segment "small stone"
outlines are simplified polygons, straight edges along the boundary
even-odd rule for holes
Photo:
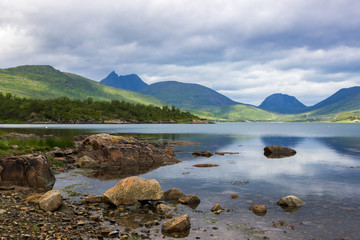
[[[172,235],[175,234],[186,235],[189,233],[190,227],[190,219],[189,215],[185,214],[187,215],[180,216],[164,222],[162,225],[162,232],[168,234]]]
[[[216,206],[215,204],[211,210],[213,212],[218,212],[222,210],[221,206],[219,205],[221,204],[216,204]]]
[[[193,195],[188,195],[184,197],[183,197],[178,200],[180,203],[188,205],[192,208],[196,208],[200,203],[200,199],[197,196]]]
[[[156,206],[156,211],[161,213],[165,213],[171,211],[172,209],[171,207],[165,204],[161,203]]]
[[[252,206],[248,209],[250,210],[255,214],[259,216],[265,216],[267,212],[266,206],[264,205],[256,205]]]
[[[85,197],[85,201],[88,203],[101,203],[103,200],[103,196],[101,195],[89,195]]]
[[[186,196],[182,191],[176,188],[173,188],[169,190],[165,192],[164,191],[164,195],[163,197],[165,201],[177,201],[181,198]]]
[[[231,197],[233,199],[235,199],[239,197],[239,195],[237,194],[232,194]]]
[[[81,220],[77,222],[77,225],[80,226],[84,226],[85,224],[85,222]]]

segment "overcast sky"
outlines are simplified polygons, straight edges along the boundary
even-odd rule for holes
[[[0,68],[5,68],[28,64],[42,64],[51,65],[60,70],[75,73],[97,81],[104,79],[113,69],[120,75],[135,73],[148,83],[171,80],[200,84],[214,89],[238,102],[258,105],[270,94],[279,92],[295,96],[306,105],[313,105],[334,93],[341,88],[360,85],[360,0],[354,0],[157,0],[75,0],[0,0]]]

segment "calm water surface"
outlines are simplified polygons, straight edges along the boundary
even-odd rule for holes
[[[360,124],[294,123],[220,123],[208,125],[147,125],[143,124],[131,125],[0,125],[5,130],[40,134],[54,134],[60,136],[68,136],[103,132],[110,133],[119,133],[157,142],[168,141],[187,141],[200,142],[200,145],[182,146],[176,147],[178,159],[183,160],[179,164],[162,167],[140,176],[149,179],[154,178],[158,180],[164,190],[175,187],[187,194],[195,194],[200,197],[201,203],[196,210],[183,206],[178,207],[179,214],[189,213],[191,217],[192,229],[188,238],[193,239],[199,235],[202,239],[242,239],[266,236],[272,239],[359,239],[360,231],[358,225],[360,221]],[[54,188],[62,190],[66,185],[79,184],[74,190],[88,194],[101,194],[116,184],[119,180],[102,181],[79,176],[71,172],[57,175],[57,181]],[[296,156],[280,159],[267,159],[263,154],[263,148],[268,145],[280,145],[290,147],[297,151]],[[307,203],[293,213],[286,212],[275,203],[284,195],[296,195]],[[214,152],[240,152],[236,155],[214,156],[210,158],[194,158],[191,153],[196,150],[208,150]],[[263,217],[257,216],[248,210],[249,206],[265,204],[269,212]],[[230,211],[217,215],[212,214],[209,210],[216,202]],[[213,168],[194,168],[193,164],[208,163],[221,165]],[[240,198],[230,199],[233,193],[239,194]],[[247,180],[249,184],[238,184]]]

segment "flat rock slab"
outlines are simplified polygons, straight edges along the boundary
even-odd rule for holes
[[[198,157],[208,157],[208,158],[212,156],[214,156],[212,155],[214,154],[209,151],[196,151],[192,153],[193,156]]]

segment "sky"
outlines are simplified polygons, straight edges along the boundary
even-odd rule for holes
[[[324,99],[342,88],[360,86],[360,1],[356,0],[173,0],[60,0],[0,0],[0,68],[7,68],[22,65],[50,65],[62,71],[75,73],[96,81],[102,80],[113,70],[120,75],[136,73],[148,84],[172,80],[188,83],[197,83],[213,89],[238,102],[258,105],[268,96],[274,93],[282,93],[292,95],[305,104],[310,106]]]

